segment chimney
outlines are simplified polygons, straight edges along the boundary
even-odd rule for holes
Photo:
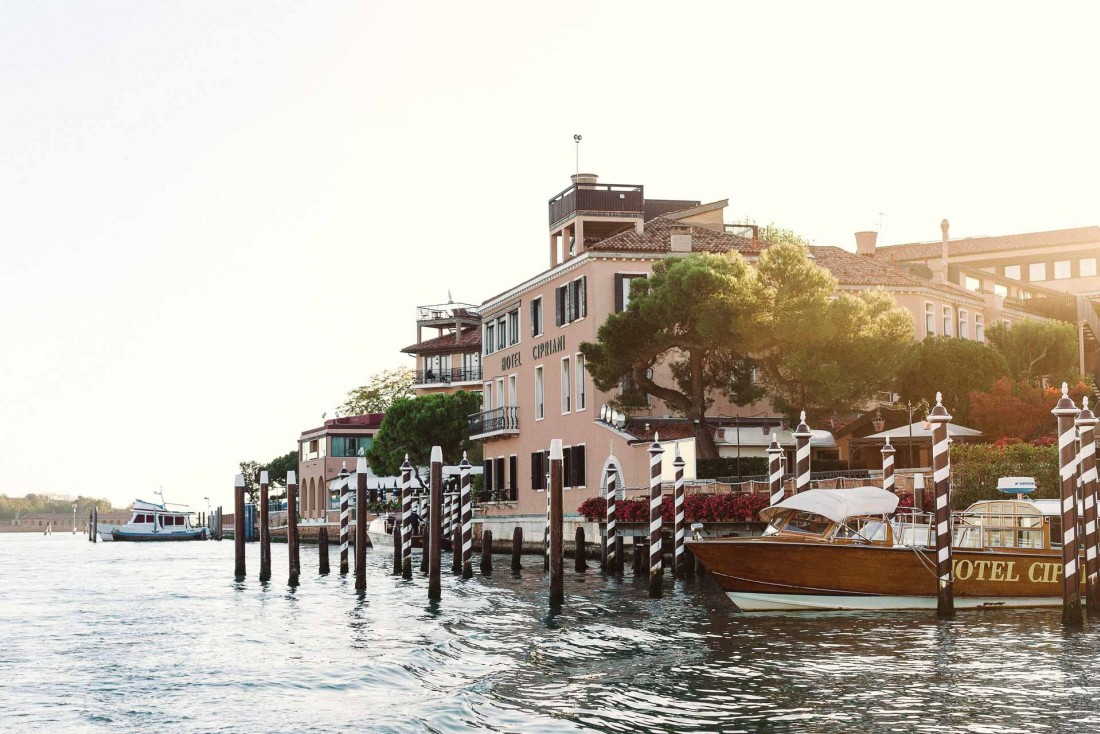
[[[570,176],[573,184],[579,187],[586,185],[592,185],[598,183],[598,175],[591,173],[578,173]]]
[[[857,254],[872,257],[875,255],[877,239],[877,231],[862,231],[855,233],[856,245],[856,250]]]
[[[670,228],[670,251],[674,253],[681,252],[692,252],[692,240],[691,227],[681,226],[675,226]]]
[[[932,273],[932,281],[939,284],[943,284],[948,282],[948,261],[949,223],[947,219],[943,219],[940,226],[942,235],[941,250],[939,258],[934,259],[929,262],[928,266]]]

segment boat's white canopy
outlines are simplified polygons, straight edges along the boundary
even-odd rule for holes
[[[775,505],[763,509],[760,513],[762,519],[769,521],[781,510],[790,509],[803,511],[823,516],[835,522],[841,522],[850,517],[865,515],[877,516],[893,513],[900,501],[897,495],[877,487],[866,486],[847,489],[811,489],[788,498]]]

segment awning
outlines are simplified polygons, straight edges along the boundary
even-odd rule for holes
[[[900,498],[893,493],[876,487],[867,486],[848,489],[813,489],[799,493],[761,511],[760,515],[763,520],[770,521],[780,510],[793,509],[820,515],[836,522],[841,522],[850,517],[864,515],[878,516],[892,513],[897,507]]]

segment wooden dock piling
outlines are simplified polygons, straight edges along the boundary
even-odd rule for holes
[[[452,528],[452,575],[462,575],[462,532],[460,523],[453,523]]]
[[[460,513],[461,547],[460,551],[462,576],[466,579],[472,578],[472,492],[471,465],[464,451],[462,460],[459,465],[460,475]],[[459,549],[456,545],[456,553],[459,553]]]
[[[549,489],[551,508],[550,529],[550,605],[554,607],[564,604],[563,568],[564,564],[563,513],[563,447],[560,439],[552,439],[550,450],[550,485]]]
[[[431,451],[429,528],[430,544],[428,594],[430,600],[439,600],[441,596],[441,565],[443,506],[442,469],[443,463],[441,446],[433,446]]]
[[[679,445],[677,444],[674,462],[675,475],[674,488],[674,537],[672,578],[685,578],[685,573],[685,505],[684,472],[685,462],[679,451]]]
[[[299,583],[300,571],[298,516],[298,488],[295,471],[289,471],[286,478],[287,486],[287,530],[289,575],[287,584],[294,586]]]
[[[237,474],[235,478],[234,487],[235,512],[234,523],[235,567],[235,576],[239,579],[243,579],[246,574],[245,549],[245,483],[243,474]]]
[[[329,539],[327,527],[323,526],[319,529],[318,538],[319,566],[318,570],[320,575],[327,575],[330,573],[329,550]]]
[[[575,564],[575,572],[585,572],[587,569],[587,552],[584,528],[582,526],[578,526],[575,533],[575,550],[574,554]]]
[[[349,477],[345,475],[341,494],[339,539],[340,543],[340,564],[339,571],[340,575],[345,575],[350,571],[349,558],[349,531],[350,509],[350,484]]]
[[[98,540],[98,506],[93,507],[92,534],[92,542],[97,544]]]
[[[952,417],[942,404],[942,395],[937,392],[936,403],[926,420],[932,424],[933,442],[932,447],[935,495],[935,509],[934,514],[936,529],[935,546],[936,550],[938,586],[937,603],[937,616],[941,618],[953,618],[955,614],[953,602],[953,576],[951,540],[952,532],[951,509],[949,503],[950,465],[948,425]],[[1076,548],[1074,544],[1073,549],[1074,563],[1076,560]],[[1070,495],[1072,499],[1074,488],[1071,484]],[[1072,434],[1072,419],[1070,419],[1070,431]]]
[[[269,471],[260,471],[260,530],[259,534],[260,544],[260,567],[259,580],[262,582],[271,580],[271,542],[269,518]]]
[[[656,599],[662,595],[663,575],[662,528],[663,519],[661,473],[661,462],[664,451],[659,442],[658,436],[655,432],[654,441],[649,450],[651,474],[650,481],[650,531],[649,596]]]
[[[523,532],[521,527],[518,526],[514,528],[512,543],[511,570],[516,571],[522,570],[521,558],[523,541]]]
[[[492,570],[492,544],[493,542],[491,530],[485,530],[483,533],[481,553],[480,569],[482,576],[491,576]]]
[[[621,541],[617,528],[617,472],[613,454],[609,455],[606,475],[606,528],[602,553],[603,569],[608,573],[615,573],[617,569],[621,569]]]
[[[1091,617],[1100,613],[1100,559],[1098,559],[1097,510],[1097,479],[1095,430],[1098,420],[1089,407],[1088,397],[1084,396],[1082,408],[1075,421],[1080,433],[1080,447],[1077,461],[1080,473],[1085,532],[1085,551],[1086,605]]]
[[[394,548],[393,559],[393,575],[402,575],[403,571],[403,548],[402,527],[400,522],[395,522],[393,528],[393,544]]]
[[[1062,624],[1068,626],[1080,626],[1083,622],[1081,605],[1077,529],[1077,471],[1075,443],[1076,435],[1075,418],[1078,414],[1078,410],[1068,394],[1068,385],[1063,381],[1061,398],[1052,412],[1057,418],[1061,494],[1063,586]],[[937,502],[939,493],[937,482]]]
[[[405,459],[401,467],[402,507],[401,527],[402,533],[402,576],[406,579],[412,579],[412,519],[413,505],[412,472],[413,468],[406,453]]]
[[[365,452],[361,450],[356,462],[356,504],[355,513],[356,525],[355,548],[355,590],[361,592],[366,590],[367,505],[367,463],[365,457]]]

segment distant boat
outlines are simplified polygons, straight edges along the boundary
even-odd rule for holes
[[[169,509],[166,505],[139,500],[133,502],[131,519],[125,525],[98,524],[99,537],[106,541],[138,541],[142,542],[200,540],[208,538],[208,530],[203,527],[195,527],[191,525],[191,516],[195,514],[185,509]]]
[[[368,525],[367,534],[374,546],[393,546],[393,529],[396,524],[401,522],[400,515],[393,513],[387,513],[371,520]],[[412,548],[419,550],[422,546],[422,535],[418,532],[412,535]],[[417,526],[421,523],[417,522],[414,526],[415,529],[420,530]]]

